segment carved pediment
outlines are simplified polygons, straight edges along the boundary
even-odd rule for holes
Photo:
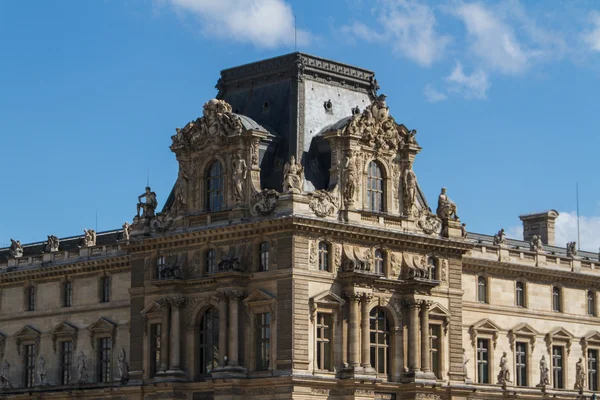
[[[88,330],[90,334],[90,338],[92,347],[93,349],[95,346],[95,336],[100,335],[114,336],[115,330],[117,325],[104,317],[100,317],[98,320],[88,327]]]
[[[36,347],[36,353],[39,348],[40,337],[41,333],[38,330],[30,326],[25,326],[14,335],[18,353],[21,354],[21,343],[33,342]]]
[[[63,339],[71,340],[73,343],[73,350],[77,349],[76,348],[78,329],[74,326],[66,322],[61,322],[52,329],[50,333],[53,341],[53,346],[54,352],[56,352],[57,342]]]
[[[472,325],[469,329],[470,336],[473,347],[476,347],[476,341],[478,336],[482,334],[487,335],[492,335],[493,347],[496,348],[499,331],[501,330],[499,326],[489,319],[483,319]]]
[[[525,338],[530,342],[531,350],[534,351],[536,338],[539,333],[532,327],[526,323],[520,323],[514,327],[509,330],[508,335],[511,350],[515,351],[514,350],[514,345],[518,338]]]
[[[259,289],[257,289],[248,295],[243,301],[246,306],[256,306],[273,303],[275,301],[275,297],[267,292]]]
[[[153,301],[145,308],[140,312],[141,315],[146,318],[151,315],[153,314],[158,315],[162,313],[162,309],[161,305],[157,302]]]
[[[311,302],[319,305],[325,307],[340,307],[344,305],[346,301],[332,291],[325,291],[311,298]]]
[[[570,353],[572,341],[574,337],[570,332],[563,328],[560,327],[553,330],[546,334],[545,340],[547,348],[549,354],[552,354],[552,346],[557,343],[561,343],[566,345],[567,354],[571,354]]]
[[[600,332],[596,331],[592,331],[586,335],[581,339],[581,344],[583,349],[583,353],[586,354],[588,346],[592,345],[593,346],[600,346]]]
[[[430,309],[429,314],[431,319],[431,317],[449,318],[451,314],[450,313],[448,309],[437,303],[435,303]]]

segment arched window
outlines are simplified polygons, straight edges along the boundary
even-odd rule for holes
[[[199,328],[199,371],[200,375],[206,375],[211,373],[218,365],[218,361],[220,356],[218,347],[219,337],[219,314],[217,309],[212,307],[206,311],[201,320]]]
[[[329,247],[327,243],[325,242],[319,242],[318,250],[319,254],[319,270],[324,271],[329,271]]]
[[[437,266],[436,261],[433,257],[429,257],[428,261],[429,269],[429,278],[432,280],[436,280],[438,279]]]
[[[166,261],[165,256],[159,256],[157,260],[156,267],[156,279],[160,279],[164,277],[163,274],[164,268],[165,270]]]
[[[515,303],[517,307],[525,307],[525,286],[523,282],[517,281],[516,284]]]
[[[390,370],[390,334],[389,323],[387,317],[382,309],[376,306],[370,313],[370,362],[372,367],[380,374],[389,374]]]
[[[374,273],[379,275],[383,275],[384,271],[384,254],[381,250],[377,249],[376,251],[375,249],[374,260]]]
[[[259,249],[259,271],[268,271],[269,267],[269,243],[265,241],[260,244]]]
[[[587,312],[589,316],[594,316],[596,315],[595,294],[593,291],[588,291],[587,294]]]
[[[384,201],[383,178],[380,166],[375,161],[371,161],[368,167],[367,178],[367,210],[375,212],[384,212]]]
[[[206,274],[211,274],[215,272],[216,272],[216,252],[214,249],[210,249],[206,251],[205,256],[205,270]]]
[[[559,287],[554,286],[552,290],[552,307],[553,311],[560,312],[562,311],[561,302],[561,291]]]
[[[207,170],[206,179],[206,211],[219,211],[223,205],[223,201],[224,195],[223,191],[224,185],[224,172],[221,163],[217,160],[211,164]]]
[[[477,301],[483,303],[487,303],[487,281],[485,277],[481,276],[479,276],[477,282]]]

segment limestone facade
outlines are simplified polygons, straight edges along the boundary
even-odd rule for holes
[[[48,236],[48,243],[22,245],[14,239],[10,248],[0,250],[0,398],[5,398],[242,399],[577,399],[598,391],[600,336],[597,290],[598,254],[574,252],[547,244],[554,235],[535,225],[542,242],[531,243],[467,232],[458,215],[461,207],[450,200],[451,191],[441,190],[435,214],[420,188],[412,167],[420,151],[415,132],[393,120],[372,72],[298,53],[222,71],[218,98],[205,102],[201,117],[176,130],[171,148],[179,164],[179,174],[161,212],[150,187],[140,196],[137,215],[120,230],[63,239]]]

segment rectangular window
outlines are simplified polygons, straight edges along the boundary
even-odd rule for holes
[[[598,350],[594,349],[588,349],[587,355],[588,357],[588,374],[589,390],[594,392],[599,390],[598,379]]]
[[[438,379],[442,379],[441,372],[441,325],[430,325],[430,348],[431,356],[430,363],[432,371]]]
[[[25,374],[25,387],[35,387],[35,364],[36,358],[35,349],[35,345],[31,344],[32,345],[25,345],[24,348],[25,352],[24,353],[25,358],[24,362],[25,370],[24,368]]]
[[[98,339],[98,358],[97,356],[98,363],[97,367],[98,377],[98,382],[106,383],[111,382],[112,378],[111,369],[111,359],[112,341],[110,337],[107,337]]]
[[[316,327],[317,331],[316,340],[317,340],[316,347],[317,353],[316,357],[317,361],[317,369],[322,370],[332,370],[332,350],[331,346],[332,338],[332,319],[331,314],[323,313],[317,313],[317,323]]]
[[[596,315],[595,296],[595,292],[591,291],[588,291],[587,296],[587,312],[589,316],[594,316]]]
[[[561,312],[562,311],[561,304],[561,292],[560,288],[556,287],[553,287],[552,296],[552,303],[553,311],[557,312]]]
[[[485,277],[481,276],[479,276],[477,282],[477,298],[478,302],[485,303],[487,303],[487,281]]]
[[[100,297],[100,301],[103,302],[109,302],[110,300],[110,278],[109,276],[105,276],[101,278],[100,286],[101,284],[100,292],[101,290]]]
[[[516,382],[517,386],[527,386],[527,343],[517,342],[515,349],[515,355],[516,377]]]
[[[268,370],[270,365],[270,313],[256,314],[256,370]]]
[[[35,286],[29,286],[27,289],[27,310],[30,311],[34,311],[35,309]]]
[[[72,282],[68,281],[65,281],[63,287],[63,306],[66,307],[71,307],[72,303]]]
[[[564,389],[564,375],[563,362],[564,364],[563,355],[563,347],[559,346],[553,346],[552,351],[552,358],[553,380],[553,387],[557,389]]]
[[[61,343],[61,353],[60,357],[61,363],[61,385],[67,385],[71,383],[72,356],[73,348],[73,341],[65,341]]]
[[[516,282],[516,306],[519,307],[525,307],[525,291],[524,284],[521,282]]]
[[[151,352],[150,361],[150,378],[156,375],[158,371],[160,365],[161,353],[161,324],[151,324],[151,330],[150,354]]]
[[[489,369],[489,339],[477,339],[477,372],[478,370],[477,379],[478,383],[486,384],[490,384]]]

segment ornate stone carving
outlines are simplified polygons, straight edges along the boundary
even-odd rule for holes
[[[445,219],[451,218],[458,219],[457,208],[455,204],[447,195],[447,188],[442,188],[440,194],[438,198],[438,205],[436,213],[440,218]]]
[[[382,94],[368,106],[365,109],[361,114],[354,115],[344,131],[344,134],[361,137],[362,142],[377,149],[386,150],[398,150],[402,143],[402,137],[397,125],[394,120],[389,114],[389,109],[386,104],[386,96]]]
[[[544,387],[548,385],[549,385],[549,369],[546,362],[545,355],[542,355],[542,357],[540,360],[539,366],[540,372],[540,381],[538,385],[535,386],[537,387]]]
[[[86,363],[87,363],[87,358],[82,350],[80,354],[78,357],[77,363],[78,377],[78,382],[81,383],[87,383],[88,381],[88,375]]]
[[[416,206],[417,179],[417,178],[410,164],[405,170],[403,176],[404,198],[404,211],[406,215],[413,215],[414,209]],[[441,229],[441,223],[440,226]]]
[[[232,169],[232,173],[233,197],[236,204],[240,205],[243,201],[245,197],[245,185],[247,173],[247,166],[246,161],[242,155],[242,150],[238,149],[235,153],[233,159],[231,163]]]
[[[3,390],[4,389],[12,388],[12,386],[10,378],[10,364],[6,358],[2,364],[2,367],[0,371],[0,386]]]
[[[582,359],[583,358],[579,358],[577,363],[576,364],[576,380],[574,385],[574,389],[577,390],[582,391],[585,389],[586,383],[586,375],[583,364]]]
[[[310,240],[309,243],[309,264],[312,268],[313,267],[317,266],[318,260],[318,244],[316,241]]]
[[[122,226],[123,230],[123,239],[125,240],[129,240],[130,238],[130,234],[132,229],[130,224],[126,221]]]
[[[440,234],[442,227],[442,222],[439,217],[432,213],[426,212],[417,220],[417,226],[422,229],[424,233],[429,234]]]
[[[330,389],[322,388],[311,388],[311,394],[320,395],[329,395],[330,391]]]
[[[338,201],[337,192],[337,185],[331,192],[324,190],[317,190],[311,194],[311,199],[309,203],[309,207],[317,216],[322,217],[326,217],[334,214],[337,208]]]
[[[156,197],[156,193],[151,191],[151,189],[149,186],[145,188],[145,192],[138,196],[137,211],[137,217],[140,217],[140,210],[143,210],[143,217],[149,218],[154,217],[156,208],[157,208],[158,204]],[[145,198],[145,202],[143,204],[141,201],[142,198]]]
[[[259,163],[259,141],[260,140],[256,139],[252,141],[251,146],[251,164],[253,167],[257,167]]]
[[[392,278],[397,279],[401,276],[401,262],[402,262],[401,258],[402,256],[397,254],[391,251],[390,256],[390,265]]]
[[[444,259],[441,262],[441,275],[440,277],[442,282],[447,282],[448,280],[448,260]]]
[[[462,351],[463,353],[463,362],[462,360],[463,373],[465,377],[465,381],[469,380],[470,379],[468,376],[468,370],[467,365],[470,360],[469,359],[466,355],[466,351],[463,347]]]
[[[253,203],[254,203],[251,209],[253,214],[256,215],[267,216],[273,213],[277,207],[278,198],[279,196],[278,192],[272,189],[263,189],[262,191],[255,194],[254,196]]]
[[[441,398],[440,396],[436,394],[426,393],[417,393],[415,399],[424,400],[441,400]]]
[[[124,347],[122,347],[119,353],[118,358],[118,362],[119,378],[121,383],[123,384],[127,382],[129,378],[129,367],[128,363],[126,359],[126,352]]]
[[[290,158],[289,162],[284,165],[283,176],[284,174],[283,187],[283,193],[302,193],[303,191],[304,181],[303,168],[301,164],[296,162],[295,157],[292,155]]]
[[[338,245],[334,245],[334,267],[335,271],[338,271],[341,267],[341,260],[342,256],[341,247]]]
[[[360,160],[355,155],[354,151],[352,149],[348,150],[348,151],[344,161],[343,169],[345,177],[344,182],[344,187],[343,192],[344,200],[346,205],[353,205],[356,193],[356,189],[359,183],[359,175],[357,172],[360,168]]]
[[[151,229],[156,232],[164,232],[168,230],[172,227],[175,222],[173,216],[169,213],[160,213],[150,220],[150,225]]]
[[[500,359],[500,365],[499,363],[500,370],[498,374],[497,381],[498,385],[499,384],[505,385],[507,383],[511,383],[510,376],[510,372],[508,366],[507,352],[503,352],[503,354],[501,358]]]
[[[504,229],[502,228],[494,235],[493,242],[494,245],[505,245],[506,243],[506,237]]]
[[[461,226],[461,237],[464,239],[466,239],[468,235],[468,233],[466,227],[466,223],[462,223]]]
[[[177,213],[184,213],[187,209],[188,203],[187,199],[188,193],[188,186],[189,178],[184,166],[180,165],[177,182],[175,188],[175,200],[173,204],[173,211]]]
[[[538,252],[539,251],[543,251],[543,243],[540,235],[534,234],[536,235],[533,235],[531,240],[530,243],[530,250]]]
[[[59,249],[59,239],[57,236],[53,235],[48,235],[47,238],[48,238],[46,246],[46,251],[49,252],[57,252]]]
[[[189,149],[193,151],[199,151],[211,146],[222,146],[229,143],[228,136],[241,135],[243,128],[240,118],[233,114],[231,106],[223,100],[211,99],[203,105],[203,117],[199,118],[195,121],[189,123],[182,129],[176,129],[176,134],[171,137],[172,141],[171,149],[175,151],[179,149]]]
[[[95,230],[91,229],[84,229],[84,240],[83,247],[91,247],[96,246],[96,234]]]
[[[45,359],[43,355],[40,355],[38,359],[37,372],[37,373],[39,380],[39,384],[42,386],[50,385],[47,381],[46,363]]]
[[[19,240],[15,240],[11,238],[11,245],[9,249],[10,256],[16,258],[18,258],[23,256],[23,246],[22,246],[20,241]]]
[[[578,253],[578,252],[575,240],[571,242],[568,242],[566,247],[567,249],[567,257],[576,257]]]

